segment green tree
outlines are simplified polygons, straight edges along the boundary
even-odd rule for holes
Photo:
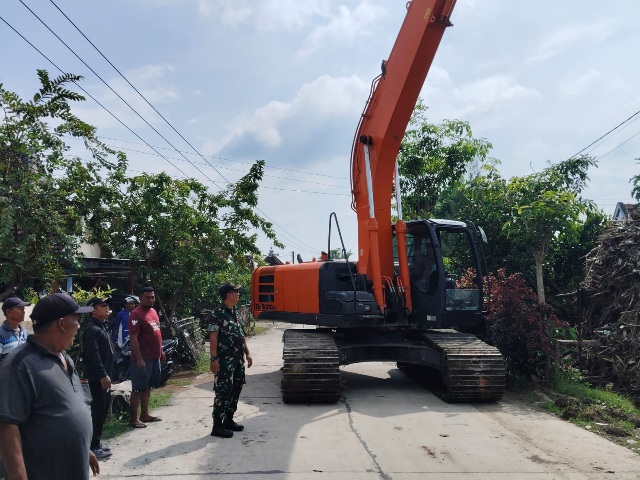
[[[78,248],[83,236],[82,218],[94,205],[86,201],[88,195],[101,202],[100,192],[105,189],[102,172],[111,172],[111,179],[121,176],[126,166],[126,158],[122,153],[111,150],[97,139],[95,128],[75,116],[71,110],[71,103],[85,99],[68,88],[83,77],[67,74],[51,79],[46,70],[37,70],[41,87],[31,100],[26,101],[0,84],[0,108],[3,114],[0,134],[0,301],[21,287],[29,279],[35,279],[47,287],[62,276],[64,267],[78,267]],[[71,154],[71,147],[64,141],[64,137],[73,137],[82,141],[93,160],[87,161]]]
[[[479,175],[459,183],[448,191],[436,208],[436,215],[440,218],[448,216],[471,222],[482,227],[490,241],[485,249],[489,271],[495,272],[504,267],[509,274],[521,272],[535,284],[536,262],[532,247],[540,248],[537,241],[543,241],[547,260],[544,264],[549,278],[553,281],[556,291],[569,291],[574,289],[584,276],[584,256],[595,243],[607,217],[590,202],[580,199],[579,194],[586,181],[586,170],[591,163],[589,159],[579,159],[552,166],[537,174],[505,180],[498,171],[499,161],[492,159],[484,164]],[[576,210],[569,216],[562,212],[563,203],[556,204],[553,195],[544,191],[553,190],[574,194]],[[532,212],[536,208],[541,208],[539,224],[535,224]],[[540,234],[540,227],[548,226],[551,232]],[[553,220],[548,220],[543,214],[548,214]]]
[[[154,288],[160,307],[167,319],[171,322],[181,303],[186,301],[191,306],[205,295],[217,297],[217,287],[221,272],[228,272],[232,264],[237,271],[249,271],[246,255],[259,255],[256,240],[257,234],[250,231],[261,230],[280,247],[270,223],[256,214],[258,184],[263,175],[264,161],[257,161],[246,175],[223,191],[212,195],[205,186],[193,179],[173,179],[165,174],[152,175],[146,174],[127,180],[122,189],[124,193],[109,206],[109,211],[98,211],[87,219],[94,233],[94,239],[109,252],[118,256],[143,261],[145,274]],[[231,281],[240,279],[226,278]]]
[[[636,200],[640,201],[640,174],[631,178],[631,183],[633,184],[632,195]],[[638,162],[640,162],[640,158],[638,158],[634,159]]]
[[[550,166],[541,172],[521,177],[514,177],[507,182],[505,202],[510,208],[510,215],[503,228],[515,244],[529,249],[534,257],[538,298],[541,305],[545,303],[543,268],[551,243],[579,220],[580,215],[586,212],[588,203],[581,200],[580,193],[586,185],[588,168],[596,164],[589,156],[582,156]]]
[[[349,258],[352,254],[351,250],[347,250],[345,256],[345,253],[342,248],[332,248],[329,253],[330,258],[333,259],[343,259],[348,260]]]
[[[561,292],[575,291],[585,277],[585,257],[598,243],[598,239],[607,225],[609,217],[602,211],[588,202],[585,206],[585,211],[578,221],[570,224],[559,235],[550,248],[549,257],[546,268],[548,277],[557,286],[556,291]]]
[[[473,164],[484,162],[492,146],[487,140],[473,138],[470,125],[466,122],[458,120],[444,120],[440,125],[428,124],[426,113],[427,108],[419,99],[401,145],[398,158],[399,165],[400,185],[402,193],[403,215],[405,219],[426,218],[432,217],[439,201],[448,189],[463,178]]]
[[[488,159],[481,167],[477,175],[458,182],[444,193],[436,206],[435,218],[451,218],[475,224],[483,229],[489,242],[483,246],[489,271],[494,272],[504,268],[511,274],[517,272],[527,272],[530,266],[533,271],[532,255],[527,251],[516,247],[503,228],[505,220],[510,214],[510,208],[505,202],[507,182],[500,174],[498,169],[499,161],[495,159]]]

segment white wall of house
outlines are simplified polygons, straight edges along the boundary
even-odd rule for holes
[[[101,251],[100,247],[96,244],[90,244],[82,243],[80,246],[80,250],[83,255],[88,258],[101,258]]]

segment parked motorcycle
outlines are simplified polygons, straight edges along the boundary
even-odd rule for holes
[[[122,350],[116,354],[114,378],[114,383],[119,383],[125,381],[130,380],[131,376],[130,370],[131,366],[131,348],[129,338],[124,341]],[[174,362],[173,358],[178,346],[178,339],[174,337],[162,340],[162,346],[165,356],[164,360],[161,364],[161,373],[160,384],[164,385],[173,372]]]

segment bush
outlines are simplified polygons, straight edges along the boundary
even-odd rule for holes
[[[499,348],[505,358],[507,373],[512,378],[521,375],[530,376],[532,373],[544,378],[545,367],[548,363],[551,350],[551,330],[566,326],[553,313],[552,308],[548,305],[539,305],[536,292],[526,283],[523,275],[519,273],[508,275],[504,269],[500,269],[496,274],[488,274],[491,287],[487,325],[487,341]]]

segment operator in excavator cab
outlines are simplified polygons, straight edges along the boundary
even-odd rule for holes
[[[436,289],[437,283],[437,274],[433,275],[437,270],[437,266],[433,246],[429,238],[414,237],[415,245],[415,251],[410,266],[410,279],[412,284],[421,292],[426,293]]]

